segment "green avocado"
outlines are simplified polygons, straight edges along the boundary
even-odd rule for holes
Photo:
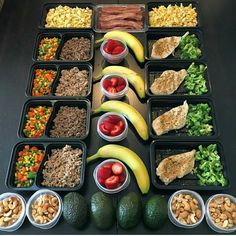
[[[142,203],[140,195],[136,194],[138,193],[131,192],[126,195],[122,197],[118,204],[117,213],[117,219],[120,226],[124,229],[129,229],[134,227],[140,222],[142,215]]]
[[[88,219],[89,212],[88,205],[85,198],[81,195],[80,194],[75,192],[71,192],[66,195],[65,196],[63,200],[63,216],[67,223],[77,228],[81,228],[87,223]]]
[[[144,223],[148,228],[153,229],[158,229],[164,224],[167,219],[168,214],[167,213],[167,202],[165,198],[163,196],[159,195],[154,195],[148,200],[144,206],[144,210],[143,215]]]
[[[91,198],[91,209],[90,207],[92,221],[94,222],[95,226],[99,229],[103,229],[103,230],[111,228],[115,222],[115,209],[113,205],[112,201],[108,196],[101,192],[96,192]]]

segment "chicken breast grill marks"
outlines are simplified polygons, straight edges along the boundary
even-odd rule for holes
[[[156,78],[150,88],[151,92],[156,95],[169,95],[174,93],[179,87],[184,80],[187,74],[187,71],[184,69],[179,70],[181,71],[168,70],[164,71],[160,76]]]
[[[192,151],[170,156],[161,161],[156,169],[156,175],[159,176],[160,180],[166,184],[164,185],[167,185],[171,182],[177,178],[181,178],[189,173],[193,170],[195,162],[195,155],[196,151],[194,148]]]
[[[171,54],[174,52],[174,51],[178,46],[181,40],[181,37],[177,36],[170,36],[172,37],[168,37],[162,38],[158,40],[153,44],[152,48],[151,57],[155,59],[162,59],[166,58]]]
[[[180,129],[184,127],[186,123],[186,121],[188,110],[188,106],[187,101],[184,101],[183,105],[173,108],[170,110],[159,116],[152,122],[152,126],[156,134],[159,136],[163,134],[167,133],[172,130],[175,130]]]

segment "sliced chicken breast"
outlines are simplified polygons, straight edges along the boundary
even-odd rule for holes
[[[164,71],[160,76],[156,78],[150,88],[151,92],[156,95],[169,95],[174,93],[179,87],[184,80],[187,74],[187,70],[183,69],[179,71],[169,70]]]
[[[170,156],[161,161],[156,169],[156,175],[159,176],[160,180],[166,184],[164,185],[167,185],[171,182],[177,178],[181,178],[189,173],[193,170],[195,162],[195,155],[196,151],[194,148],[192,151],[179,154]]]
[[[186,123],[186,121],[188,110],[188,105],[186,101],[184,101],[183,105],[173,108],[170,110],[159,116],[152,122],[152,126],[156,134],[159,136],[163,134],[167,133],[172,130],[175,130],[180,129],[184,127]]]
[[[181,40],[181,37],[175,36],[170,36],[172,37],[168,37],[162,38],[158,40],[153,44],[152,48],[151,57],[154,59],[162,59],[166,58],[171,54],[174,52],[174,51],[178,46]]]

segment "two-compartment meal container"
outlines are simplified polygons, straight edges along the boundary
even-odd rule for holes
[[[226,159],[224,153],[223,147],[221,143],[217,141],[207,140],[202,139],[201,141],[174,141],[167,140],[165,141],[161,140],[161,141],[157,140],[153,141],[150,146],[150,154],[151,176],[152,185],[158,189],[169,190],[176,190],[187,189],[199,191],[221,191],[226,190],[230,188],[230,183],[229,174],[227,168]],[[200,145],[204,147],[208,146],[211,144],[216,144],[218,153],[219,154],[221,163],[223,167],[223,174],[225,178],[229,181],[227,186],[221,186],[209,185],[203,186],[199,185],[197,176],[193,173],[189,173],[181,178],[177,178],[173,181],[167,185],[164,184],[156,174],[156,169],[160,162],[166,158],[173,155],[179,154],[190,151],[194,149],[197,150]],[[199,162],[195,160],[195,166],[194,168],[198,166]]]
[[[92,60],[94,56],[94,49],[95,51],[94,44],[95,46],[94,39],[94,34],[92,31],[86,30],[82,30],[84,31],[63,31],[59,33],[54,31],[50,32],[40,32],[37,36],[35,42],[35,44],[33,54],[33,60],[39,62],[45,62],[49,63],[54,62],[63,62],[61,63],[70,62],[88,62]],[[79,37],[77,38],[83,37],[89,39],[91,47],[90,46],[90,51],[88,59],[82,60],[60,60],[60,55],[63,47],[65,43],[66,42],[75,37]],[[55,37],[59,39],[59,44],[55,53],[55,56],[53,60],[46,61],[44,60],[38,60],[39,49],[39,45],[41,40],[46,37],[51,38]]]
[[[53,142],[45,141],[26,141],[18,143],[14,147],[12,152],[7,174],[6,181],[6,186],[10,189],[17,191],[34,191],[40,189],[47,189],[55,191],[75,191],[79,189],[83,186],[85,173],[85,166],[87,150],[85,142],[79,141],[67,141],[62,141]],[[44,168],[45,163],[51,155],[53,149],[61,149],[67,145],[70,145],[73,149],[78,148],[82,150],[80,176],[80,180],[79,184],[74,187],[52,187],[42,186],[43,176],[42,172]],[[18,187],[14,184],[15,176],[15,170],[18,154],[19,152],[23,150],[25,145],[29,145],[30,147],[34,146],[41,150],[44,150],[45,154],[44,158],[41,163],[35,177],[34,182],[30,187]]]
[[[39,98],[42,99],[44,98],[49,99],[66,99],[71,98],[75,99],[86,98],[90,96],[92,92],[92,78],[93,68],[91,64],[87,62],[76,62],[64,64],[65,63],[55,63],[51,64],[46,62],[42,63],[36,62],[38,63],[33,64],[30,69],[29,76],[26,88],[26,96],[29,97],[37,99]],[[62,70],[70,70],[75,67],[77,67],[80,71],[85,69],[88,73],[88,88],[85,96],[56,96],[55,94],[57,87],[60,82],[60,81],[62,74],[61,75]],[[56,72],[55,78],[51,84],[50,88],[51,92],[47,95],[35,96],[32,95],[33,83],[34,83],[35,73],[37,69],[52,70]]]

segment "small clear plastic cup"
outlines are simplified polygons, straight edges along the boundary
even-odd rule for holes
[[[126,138],[128,134],[128,123],[125,117],[122,115],[118,113],[112,112],[108,112],[104,114],[98,119],[97,126],[97,131],[100,137],[105,140],[111,142],[118,142]],[[105,135],[105,134],[101,132],[100,128],[100,124],[101,124],[103,120],[109,116],[111,115],[115,115],[119,117],[124,121],[125,125],[125,127],[122,133],[116,136],[111,136]]]
[[[128,187],[128,186],[130,182],[130,175],[127,168],[121,161],[114,159],[109,159],[102,162],[94,169],[93,176],[96,184],[99,189],[104,192],[110,194],[114,194],[119,192],[123,190]],[[98,181],[97,173],[99,168],[108,163],[113,163],[116,162],[120,163],[123,167],[124,171],[125,169],[126,178],[123,184],[117,188],[115,189],[108,189],[100,184]]]
[[[22,206],[22,209],[21,213],[19,217],[15,223],[9,226],[5,227],[0,227],[0,231],[11,232],[15,231],[21,227],[25,219],[26,213],[26,202],[24,198],[20,195],[16,193],[12,193],[8,192],[0,195],[0,200],[2,200],[11,197],[15,197],[19,199]]]
[[[62,213],[63,207],[62,199],[61,198],[56,192],[46,189],[41,189],[43,190],[39,190],[32,195],[28,201],[26,207],[26,213],[29,220],[33,226],[43,229],[49,229],[55,226],[60,218]],[[59,207],[57,212],[54,218],[49,222],[45,224],[40,224],[35,222],[31,214],[31,205],[41,196],[45,195],[46,194],[51,195],[56,197],[57,198],[59,203]]]
[[[103,77],[100,82],[100,87],[103,94],[108,98],[112,100],[120,99],[126,95],[128,91],[129,87],[129,84],[127,78],[125,76],[116,74],[108,74],[104,76]],[[106,80],[112,78],[112,77],[119,78],[123,78],[125,80],[126,84],[126,85],[123,90],[122,90],[119,92],[115,93],[111,93],[106,90],[103,85],[104,80]]]
[[[196,192],[189,190],[180,190],[174,193],[173,193],[169,199],[168,204],[168,216],[171,222],[175,225],[179,227],[188,229],[197,227],[203,220],[204,218],[205,213],[205,209],[204,202],[201,196]],[[172,210],[171,204],[174,197],[179,195],[180,194],[186,194],[190,195],[198,201],[202,214],[200,219],[197,222],[193,224],[184,224],[179,221],[175,216]]]
[[[108,41],[109,39],[104,40],[100,47],[101,54],[102,54],[106,61],[107,61],[112,64],[119,64],[127,55],[129,51],[127,46],[126,42],[120,39],[114,38],[111,39],[114,40],[118,41],[123,45],[124,49],[120,54],[115,54],[115,55],[107,53],[104,49],[104,47]]]
[[[220,197],[228,197],[235,205],[236,203],[236,198],[231,195],[227,194],[216,194],[212,196],[206,201],[205,207],[206,215],[206,219],[207,223],[211,229],[218,233],[231,233],[235,231],[236,231],[236,225],[235,225],[231,228],[225,229],[227,228],[222,228],[216,225],[212,219],[211,214],[210,216],[209,206],[210,202],[215,198]]]

